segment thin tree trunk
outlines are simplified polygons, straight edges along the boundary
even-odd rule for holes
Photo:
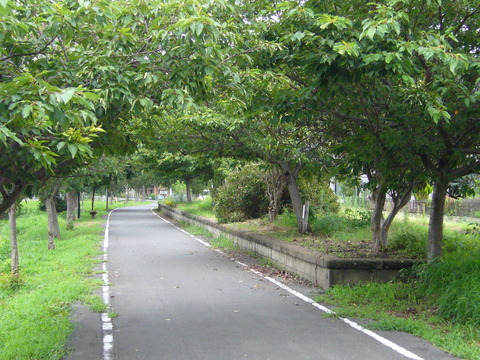
[[[185,177],[186,193],[187,203],[192,203],[191,187],[191,183],[192,179],[188,177],[186,179]]]
[[[58,221],[58,216],[55,203],[55,198],[60,188],[60,184],[55,184],[52,193],[46,197],[45,202],[46,209],[48,218],[48,237],[49,235],[48,249],[51,250],[55,249],[55,239],[60,239],[60,231]]]
[[[96,189],[94,186],[92,193],[91,211],[94,211],[94,207],[95,195]]]
[[[129,200],[129,191],[130,193],[129,188],[127,184],[126,189],[125,205],[126,204],[128,204]]]
[[[268,211],[269,221],[271,222],[275,221],[276,217],[278,214],[280,204],[280,200],[282,195],[285,184],[285,178],[281,169],[275,167],[267,170],[265,177],[266,189],[267,195],[269,199],[269,204]]]
[[[380,183],[373,192],[372,195],[373,210],[371,222],[372,242],[373,248],[376,253],[384,249],[384,245],[382,239],[382,224],[384,220],[383,213],[384,208],[386,199],[387,192],[387,188],[384,183]]]
[[[11,272],[13,279],[17,279],[19,275],[19,259],[18,248],[17,237],[16,214],[16,209],[17,207],[15,202],[10,208],[9,211],[10,234],[11,246]]]
[[[381,226],[381,240],[382,248],[386,249],[388,245],[388,235],[390,227],[393,221],[396,216],[404,206],[408,204],[413,190],[414,185],[413,183],[408,186],[403,193],[396,196],[392,196],[392,200],[393,204],[392,208],[386,219],[383,220]]]
[[[443,229],[444,215],[446,195],[449,183],[443,176],[435,183],[432,199],[429,226],[428,241],[428,251],[427,258],[428,262],[432,262],[436,258],[442,255],[443,239]]]
[[[77,206],[78,208],[77,201],[77,192],[73,190],[66,193],[67,212],[66,217],[67,223],[77,220]]]
[[[297,182],[297,178],[301,170],[301,166],[297,166],[292,170],[290,165],[286,163],[281,163],[282,169],[286,178],[289,195],[292,202],[292,206],[296,217],[298,229],[299,233],[304,233],[303,224],[303,204],[300,192],[298,186]]]
[[[76,202],[78,203],[76,203],[78,211],[77,214],[77,219],[79,219],[81,215],[81,192],[78,192]]]
[[[141,201],[144,202],[146,201],[146,189],[144,185],[142,185],[142,194]]]

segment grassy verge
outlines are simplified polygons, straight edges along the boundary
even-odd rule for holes
[[[351,287],[345,286],[335,286],[328,290],[326,294],[316,298],[317,301],[334,305],[337,316],[364,319],[368,320],[367,327],[374,330],[401,331],[409,333],[422,338],[430,342],[435,346],[459,358],[471,360],[480,360],[480,332],[478,324],[472,321],[462,322],[457,322],[439,315],[438,306],[434,298],[428,296],[410,281],[406,282],[397,281],[385,284],[369,283]]]
[[[38,211],[36,202],[30,200],[22,209],[17,221],[20,262],[20,281],[12,281],[9,268],[10,262],[9,224],[5,219],[0,221],[0,359],[8,360],[33,359],[60,359],[65,353],[65,345],[73,328],[70,318],[71,305],[78,301],[88,304],[95,310],[103,311],[101,299],[92,295],[92,291],[101,284],[92,278],[95,266],[98,262],[104,221],[101,216],[107,214],[104,203],[96,203],[97,219],[92,219],[88,213],[84,214],[71,231],[64,230],[66,225],[63,215],[59,216],[62,239],[56,242],[56,249],[52,251],[47,250],[47,219],[46,214]]]
[[[472,246],[468,252],[460,248],[447,254],[432,264],[428,265],[424,264],[405,274],[404,278],[386,284],[368,283],[352,286],[335,286],[315,300],[335,305],[338,316],[361,318],[370,320],[368,327],[374,329],[404,331],[423,338],[440,348],[462,359],[480,360],[480,276],[480,243],[476,248]]]

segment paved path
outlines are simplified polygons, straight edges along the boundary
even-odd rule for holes
[[[150,206],[116,209],[110,220],[108,265],[110,274],[112,310],[120,316],[113,320],[114,357],[119,360],[143,359],[148,360],[224,360],[247,359],[269,360],[334,359],[374,360],[378,359],[403,360],[408,358],[339,319],[325,317],[323,312],[275,284],[202,244],[173,226],[163,221],[150,210]],[[447,360],[451,358],[415,337],[399,333],[381,333],[421,359]]]

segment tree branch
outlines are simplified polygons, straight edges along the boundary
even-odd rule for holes
[[[17,53],[6,56],[2,58],[0,58],[0,61],[6,61],[11,59],[15,57],[20,57],[33,56],[41,54],[54,42],[57,37],[55,37],[47,43],[41,50],[33,52],[27,53]]]

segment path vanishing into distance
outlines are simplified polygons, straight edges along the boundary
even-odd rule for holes
[[[259,273],[248,265],[254,261],[247,258],[233,259],[209,247],[200,240],[184,232],[152,211],[152,205],[118,209],[111,213],[106,236],[107,245],[106,266],[109,286],[104,286],[103,295],[110,301],[112,310],[119,315],[111,321],[103,315],[103,334],[94,338],[102,342],[102,359],[135,360],[234,360],[238,359],[273,360],[353,359],[357,360],[454,359],[422,340],[408,334],[393,332],[369,332],[352,320],[326,317],[325,308],[312,302],[309,297],[315,293],[315,288],[291,282],[287,286]],[[83,351],[83,359],[95,359]],[[75,350],[70,358],[75,359]]]

